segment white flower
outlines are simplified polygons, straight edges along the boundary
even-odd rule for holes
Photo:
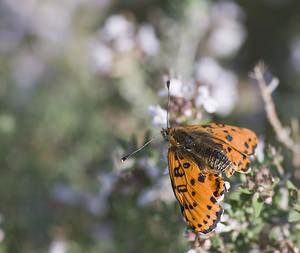
[[[159,41],[156,36],[153,27],[150,25],[142,25],[139,29],[137,36],[137,40],[138,40],[140,46],[145,53],[149,55],[153,55],[157,54],[158,51],[160,46]]]
[[[217,105],[216,101],[212,98],[209,92],[208,86],[200,86],[198,90],[198,95],[195,99],[195,103],[197,107],[203,106],[203,107],[208,113],[212,113],[216,112]]]
[[[264,138],[262,137],[260,137],[258,141],[258,143],[257,147],[255,151],[255,156],[260,163],[262,163],[264,160],[264,153],[265,145]]]
[[[186,252],[187,253],[196,253],[198,252],[194,249],[191,249]]]
[[[95,45],[91,52],[91,57],[92,63],[96,71],[98,71],[101,73],[106,73],[111,69],[113,60],[113,53],[111,49],[109,47],[102,43],[98,43],[100,44]]]
[[[148,109],[153,118],[152,121],[153,126],[156,127],[161,128],[166,127],[167,123],[167,111],[159,106],[158,105],[156,106],[149,106]]]
[[[212,6],[211,15],[212,15],[214,19],[218,19],[227,20],[225,19],[239,20],[243,19],[244,15],[243,11],[236,3],[228,1],[222,1],[224,2],[219,2],[215,4]]]
[[[195,82],[187,81],[183,83],[180,77],[176,78],[171,78],[169,79],[170,83],[169,90],[170,90],[170,94],[171,96],[180,97],[188,99],[192,97],[193,93],[194,83]],[[159,93],[160,96],[167,96],[167,89],[163,88],[165,89],[160,90]]]
[[[66,246],[67,246],[65,241],[58,239],[55,240],[50,244],[49,253],[66,253],[67,251]]]
[[[206,57],[201,59],[196,66],[196,76],[198,80],[202,83],[206,85],[211,85],[211,97],[217,102],[216,112],[221,115],[225,115],[229,114],[232,110],[238,98],[237,87],[238,82],[236,76],[230,71],[223,69],[214,59]]]
[[[221,233],[226,232],[233,231],[237,232],[245,229],[248,227],[248,223],[247,222],[241,223],[238,221],[229,217],[227,214],[223,214],[221,218],[221,222],[218,223],[215,230],[217,234],[218,233]]]
[[[104,25],[103,31],[104,33],[104,37],[109,40],[115,40],[121,37],[125,37],[129,35],[127,34],[132,34],[133,30],[133,26],[124,16],[120,15],[111,15],[106,21]]]
[[[170,82],[170,95],[173,96],[180,97],[184,97],[183,90],[184,88],[182,80],[179,78],[173,78],[169,80]]]
[[[225,188],[227,191],[230,189],[230,183],[227,181],[224,182]]]
[[[105,23],[102,32],[102,38],[107,41],[113,41],[113,45],[117,51],[121,52],[125,52],[130,50],[135,46],[134,37],[134,27],[133,23],[129,22],[124,16],[120,15],[113,15],[108,18]]]
[[[241,8],[236,4],[232,2],[222,2],[213,5],[211,11],[211,23],[213,23],[212,31],[208,41],[208,46],[216,56],[225,57],[231,55],[237,51],[245,40],[246,34],[245,28],[241,22],[242,18],[244,15]]]
[[[220,23],[212,32],[208,41],[209,48],[211,49],[214,55],[222,57],[230,56],[238,50],[244,41],[245,40],[246,34],[244,27],[239,23],[231,20],[228,20],[228,21]]]
[[[221,71],[221,67],[213,58],[207,57],[203,57],[196,65],[196,78],[201,82],[207,84],[212,84],[216,82],[218,78],[218,76]]]

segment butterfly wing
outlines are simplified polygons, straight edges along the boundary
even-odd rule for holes
[[[225,171],[226,176],[231,176],[235,171],[240,172],[248,172],[250,165],[250,161],[249,156],[253,154],[257,145],[257,138],[254,132],[248,129],[227,125],[213,123],[208,125],[199,125],[187,126],[185,130],[189,133],[190,131],[196,139],[195,141],[196,145],[201,145],[201,143],[205,143],[207,145],[211,145],[213,149],[218,150],[222,153],[225,154],[232,164],[233,165],[228,167]],[[197,144],[197,135],[199,137],[199,141]]]
[[[203,168],[201,168],[192,160],[186,158],[182,155],[179,152],[175,147],[170,147],[168,152],[169,172],[174,193],[180,205],[184,217],[186,221],[195,232],[208,233],[214,229],[219,221],[223,211],[218,201],[223,195],[225,190],[224,180],[217,174]]]
[[[186,129],[192,130],[204,134],[214,139],[217,139],[227,144],[236,150],[246,155],[253,155],[257,144],[257,139],[256,134],[252,131],[246,128],[242,128],[234,126],[214,123],[206,125],[198,125],[186,126]]]

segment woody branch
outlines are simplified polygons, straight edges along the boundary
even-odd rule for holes
[[[265,65],[261,62],[254,67],[254,71],[250,76],[257,81],[265,106],[265,108],[268,120],[273,128],[277,137],[278,141],[282,143],[286,148],[292,152],[293,156],[293,165],[296,167],[300,167],[300,143],[298,143],[290,137],[290,132],[288,128],[284,128],[278,117],[272,97],[272,94],[279,84],[279,78],[273,78],[268,84],[264,78],[264,74],[266,70]]]

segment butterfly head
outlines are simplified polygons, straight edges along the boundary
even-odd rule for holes
[[[169,141],[169,128],[162,128],[161,133],[164,139],[164,140]]]
[[[176,137],[175,130],[177,128],[163,128],[161,131],[161,133],[165,141],[169,142],[170,144],[174,146],[178,146],[179,144],[179,142],[174,138]]]

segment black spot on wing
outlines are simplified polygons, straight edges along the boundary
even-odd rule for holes
[[[232,141],[233,139],[234,138],[230,135],[226,135],[226,139],[229,141]]]
[[[187,192],[187,188],[186,185],[179,185],[175,188],[177,188],[178,192]]]
[[[212,196],[211,195],[210,200],[213,204],[217,202],[215,198]]]
[[[204,176],[204,175],[200,173],[198,179],[198,181],[203,183],[205,180],[206,176]]]
[[[190,163],[186,162],[184,164],[183,162],[183,167],[186,169],[190,167]]]
[[[174,176],[177,177],[183,177],[185,174],[181,167],[175,167],[174,170]]]

